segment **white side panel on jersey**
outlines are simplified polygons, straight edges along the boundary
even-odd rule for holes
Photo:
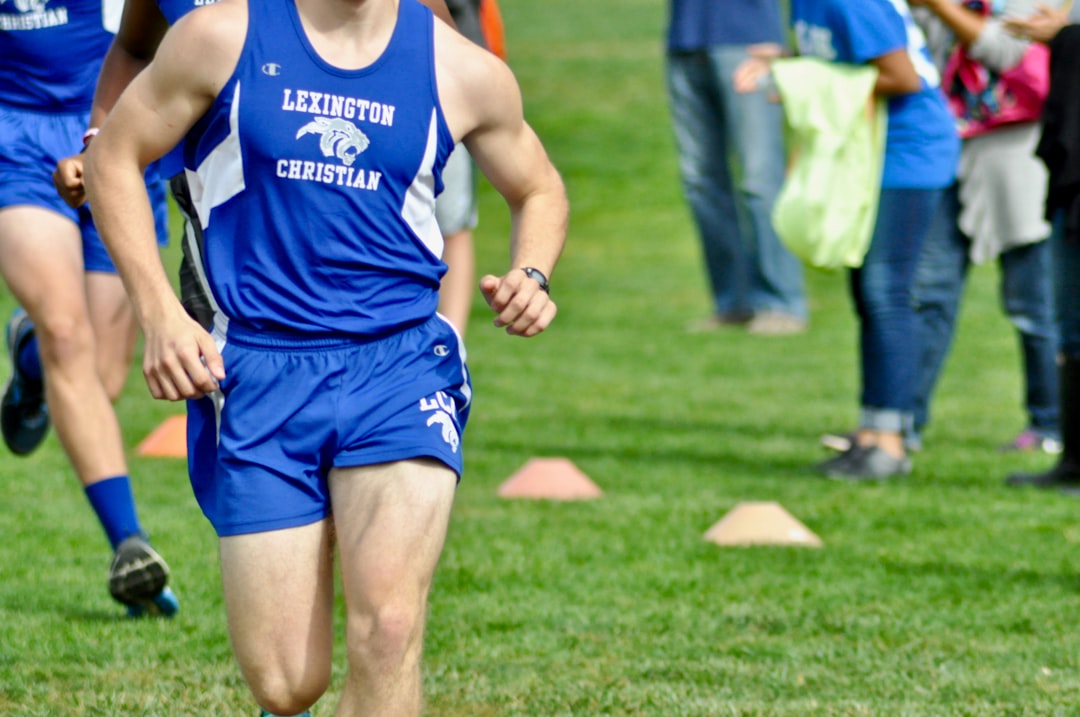
[[[441,258],[444,244],[442,234],[435,219],[434,208],[435,200],[433,167],[437,149],[437,115],[433,108],[430,122],[427,143],[421,164],[416,176],[407,191],[402,212],[402,217],[434,256]]]
[[[209,226],[212,209],[221,205],[245,189],[243,160],[239,132],[240,82],[236,83],[229,118],[229,132],[226,138],[209,153],[195,171],[185,170],[194,208],[204,230]]]
[[[102,20],[104,29],[113,34],[117,33],[119,28],[124,4],[124,0],[102,0]]]

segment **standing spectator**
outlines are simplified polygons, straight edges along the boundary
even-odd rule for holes
[[[40,3],[16,3],[0,8],[0,191],[0,273],[21,307],[8,325],[7,338],[13,373],[5,389],[0,417],[4,440],[14,453],[25,456],[43,441],[50,420],[114,552],[109,578],[110,593],[135,617],[154,610],[173,615],[179,606],[167,584],[167,564],[150,545],[137,515],[119,422],[113,406],[128,377],[138,327],[115,268],[95,228],[88,209],[72,210],[59,199],[50,176],[58,160],[80,148],[92,135],[86,132],[95,79],[115,29],[104,27],[109,16],[102,0],[72,0],[59,9]],[[166,241],[166,210],[164,190],[153,169],[148,189],[153,198],[157,242]]]
[[[1002,306],[1019,335],[1026,391],[1027,426],[1003,450],[1059,452],[1060,444],[1057,366],[1058,334],[1054,323],[1048,223],[1043,218],[1047,179],[1046,167],[1033,155],[1040,131],[1037,119],[994,127],[963,139],[957,182],[947,190],[940,210],[927,237],[917,269],[915,293],[921,349],[912,441],[917,442],[929,419],[932,394],[952,342],[965,281],[971,266],[997,260],[1000,267]],[[1030,43],[1006,32],[1001,18],[1031,14],[1036,4],[1030,0],[1008,0],[1002,7],[992,10],[990,0],[911,0],[912,4],[926,7],[919,15],[932,44],[932,52],[944,70],[944,61],[960,50],[995,74],[1019,65]],[[957,116],[961,128],[972,127],[971,117]]]
[[[862,386],[860,422],[851,445],[839,455],[817,466],[828,477],[858,481],[883,479],[909,473],[911,468],[902,433],[912,420],[918,355],[916,317],[912,301],[915,268],[921,246],[945,189],[953,181],[960,143],[939,87],[940,77],[930,59],[925,40],[903,0],[792,0],[792,19],[799,53],[832,62],[874,66],[878,72],[873,94],[887,100],[888,122],[880,198],[873,234],[862,266],[850,271],[851,290],[858,318]],[[768,71],[768,59],[757,57],[739,69],[739,88],[757,85]]]
[[[708,319],[691,324],[694,331],[739,324],[756,334],[790,334],[804,331],[808,323],[801,262],[782,245],[771,224],[771,210],[784,178],[786,166],[781,108],[761,88],[748,93],[736,93],[732,76],[751,51],[781,53],[782,23],[777,0],[671,0],[667,53],[667,82],[682,183],[703,247],[714,312]]]
[[[217,533],[230,638],[243,676],[264,711],[292,715],[309,708],[328,688],[333,665],[335,561],[342,571],[348,667],[337,713],[343,715],[419,715],[422,702],[420,662],[428,592],[441,552],[463,463],[461,438],[472,396],[463,349],[456,331],[436,313],[443,262],[434,205],[442,168],[455,141],[463,141],[511,212],[507,273],[482,277],[479,288],[507,334],[531,338],[546,329],[557,313],[546,281],[564,245],[568,209],[563,183],[523,113],[519,87],[506,64],[467,40],[414,0],[226,0],[190,12],[165,35],[154,59],[120,97],[86,156],[86,190],[145,333],[144,375],[155,398],[215,398],[189,403],[190,441],[192,483],[199,503]],[[149,208],[138,178],[143,165],[183,140],[196,217],[204,229],[203,265],[218,305],[212,335],[190,318],[176,297],[151,242]]]
[[[1080,23],[1080,4],[1072,0],[1066,0],[1060,7],[1054,8],[1040,3],[1032,14],[1026,17],[1007,18],[1004,24],[1009,31],[1020,38],[1051,45],[1056,37],[1067,25]],[[1075,30],[1071,30],[1067,39],[1063,37],[1059,47],[1058,62],[1067,51],[1071,56],[1071,45],[1075,38]],[[1063,100],[1073,90],[1071,85],[1066,88],[1060,88],[1062,93],[1059,99]],[[1049,141],[1056,142],[1059,138],[1048,136]]]
[[[1063,450],[1057,464],[1044,472],[1012,474],[1005,480],[1009,485],[1061,490],[1073,495],[1080,495],[1080,74],[1075,70],[1080,64],[1080,23],[1080,6],[1075,6],[1068,12],[1041,7],[1032,15],[1007,22],[1008,29],[1022,37],[1051,44],[1051,84],[1043,116],[1043,129],[1037,152],[1048,168],[1050,178],[1045,211],[1055,226],[1050,240],[1053,253],[1053,274],[1058,326],[1061,340],[1060,396]]]

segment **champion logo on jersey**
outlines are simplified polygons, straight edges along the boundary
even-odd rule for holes
[[[282,67],[279,63],[269,62],[261,65],[261,71],[266,75],[272,77],[278,77],[281,73]]]

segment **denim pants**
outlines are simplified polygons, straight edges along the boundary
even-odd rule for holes
[[[1065,211],[1060,211],[1054,216],[1053,231],[1049,240],[1051,246],[1056,310],[1056,322],[1059,332],[1061,354],[1071,359],[1080,359],[1080,236],[1067,236],[1065,230]]]
[[[763,90],[742,95],[734,91],[732,76],[739,64],[748,57],[745,45],[724,45],[697,52],[669,52],[667,59],[668,90],[682,183],[701,241],[717,314],[748,314],[771,310],[806,318],[802,263],[782,245],[771,224],[771,210],[784,178],[786,163],[781,105],[770,101]]]
[[[863,265],[850,273],[851,289],[859,322],[862,381],[860,428],[901,433],[910,423],[914,405],[919,350],[917,340],[917,318],[913,302],[913,290],[916,266],[921,246],[934,218],[942,192],[934,189],[882,189],[875,226],[869,249]]]
[[[1017,331],[1020,341],[1026,391],[1024,403],[1029,417],[1029,427],[1049,437],[1059,437],[1057,352],[1058,334],[1054,321],[1050,242],[1041,241],[1010,249],[999,256],[1001,280],[1000,299],[1007,318]],[[929,420],[932,394],[952,342],[966,278],[971,265],[969,258],[970,241],[957,226],[960,209],[957,185],[953,185],[946,192],[920,257],[916,275],[915,301],[919,320],[919,338],[921,349],[914,418],[915,433],[919,433]]]

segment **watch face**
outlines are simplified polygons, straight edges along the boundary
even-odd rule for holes
[[[547,278],[543,273],[536,269],[531,267],[526,267],[521,270],[529,277],[537,281],[544,292],[549,292],[549,286]]]

